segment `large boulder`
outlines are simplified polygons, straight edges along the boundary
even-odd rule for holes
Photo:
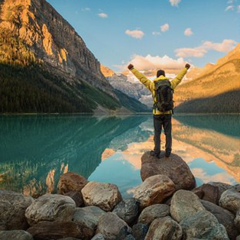
[[[91,230],[91,236],[93,236],[97,227],[99,220],[106,212],[99,208],[100,207],[92,206],[89,206],[81,208],[76,208],[75,212],[73,216],[73,221],[78,224],[81,228],[85,229],[89,229],[89,233]]]
[[[235,214],[240,210],[240,192],[233,188],[231,188],[222,193],[221,197],[219,201],[219,205],[226,209],[227,209]]]
[[[173,196],[171,200],[170,212],[172,217],[178,222],[182,221],[184,219],[192,216],[196,214],[196,213],[205,209],[201,203],[199,198],[195,194],[190,191],[184,190],[178,190]]]
[[[200,187],[193,189],[193,191],[200,199],[211,202],[217,205],[218,205],[220,198],[222,193],[228,189],[231,188],[231,185],[223,183],[217,182],[211,182],[201,185]]]
[[[180,225],[170,217],[169,216],[162,218],[158,218],[154,220],[151,224],[149,228],[149,230],[144,240],[162,239],[165,240],[181,240],[182,238],[182,229]]]
[[[113,184],[107,183],[90,182],[82,189],[83,199],[86,206],[97,206],[104,210],[105,211],[112,211],[115,206],[121,201],[122,201],[122,197],[120,192],[117,186]]]
[[[130,198],[117,204],[115,208],[114,208],[112,212],[115,213],[129,225],[130,225],[135,222],[139,214],[139,205],[134,198]]]
[[[144,208],[153,204],[156,204],[161,203],[167,198],[171,196],[175,191],[176,190],[175,185],[171,179],[165,175],[155,175],[145,179],[145,180],[142,184],[135,189],[134,193],[134,197],[140,204],[140,208]]]
[[[211,213],[209,211],[203,210],[201,211],[197,211],[196,214],[183,219],[179,224],[181,225],[183,231],[183,235],[187,238],[184,239],[203,239],[212,240],[221,239],[228,240],[229,238],[226,230],[224,226],[218,222],[217,218]]]
[[[70,172],[63,174],[60,178],[60,179],[58,183],[58,190],[60,194],[64,194],[68,192],[77,192],[81,193],[82,188],[89,182],[84,178],[84,177],[74,173]]]
[[[197,195],[190,191],[184,190],[178,190],[173,196],[171,200],[170,213],[173,218],[181,225],[185,239],[213,239],[211,240],[218,239],[229,239],[227,232],[224,226],[218,222],[217,218],[210,212],[205,209]]]
[[[72,192],[68,192],[63,195],[68,196],[73,199],[76,205],[76,207],[82,207],[80,206],[84,205],[84,203],[82,193],[78,192],[70,191]]]
[[[141,159],[142,163],[141,170],[141,177],[143,181],[147,178],[154,175],[159,175],[159,174],[168,176],[174,183],[176,186],[176,190],[183,189],[189,190],[193,189],[196,185],[196,182],[194,177],[189,167],[181,157],[175,154],[171,154],[170,158],[167,158],[163,157],[159,159],[153,156],[151,156],[149,152],[145,152],[147,153],[144,153]]]
[[[235,240],[236,238],[240,233],[240,227],[238,231],[238,229],[234,224],[234,220],[235,216],[229,211],[223,208],[208,201],[201,200],[201,202],[207,211],[211,212],[217,219],[219,223],[223,225],[225,228],[227,232],[229,237],[231,240]]]
[[[1,191],[0,189],[0,230],[14,230],[27,229],[28,225],[27,220],[25,216],[25,211],[32,203],[34,201],[32,197],[25,197],[23,194],[10,191]]]
[[[136,223],[138,224],[133,225],[132,229],[132,233],[136,240],[144,240],[149,228],[149,226],[145,224],[141,223]]]
[[[71,238],[69,237],[80,239],[91,239],[92,233],[91,229],[85,228],[81,228],[77,223],[73,222],[60,222],[56,221],[52,222],[46,221],[42,221],[29,228],[27,231],[36,239],[41,240],[52,239]]]
[[[96,233],[99,233],[103,235],[105,239],[110,240],[115,240],[118,235],[119,235],[121,230],[124,228],[130,233],[131,233],[131,229],[127,224],[126,222],[125,222],[114,213],[110,212],[108,212],[99,219],[99,223],[98,224]]]
[[[168,216],[170,213],[170,207],[168,205],[164,204],[155,204],[150,206],[149,206],[144,209],[143,210],[140,215],[138,219],[138,222],[141,223],[148,225],[149,225],[157,218],[162,218]]]
[[[76,207],[75,203],[70,197],[57,194],[45,194],[34,201],[26,210],[25,215],[27,219],[28,222],[31,226],[39,222],[44,221],[60,221],[64,222],[71,221],[74,212]]]
[[[194,189],[193,192],[201,199],[211,202],[217,205],[220,198],[220,194],[218,188],[207,183],[208,184],[203,184],[203,185],[199,187]]]

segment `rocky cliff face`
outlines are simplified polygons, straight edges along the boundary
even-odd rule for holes
[[[146,106],[114,89],[106,79],[100,69],[100,64],[93,54],[86,46],[83,40],[76,32],[70,24],[45,0],[0,0],[0,111],[5,113],[18,112],[18,113],[39,112],[51,113],[54,112],[68,112],[93,113],[100,114],[122,112],[126,113],[133,112],[145,111]]]
[[[66,78],[66,80],[73,83],[79,78],[117,98],[113,91],[113,89],[103,76],[100,70],[100,63],[89,50],[81,37],[76,32],[72,26],[64,19],[61,16],[51,5],[44,0],[4,0],[6,1],[0,0],[1,5],[0,26],[2,32],[12,37],[17,37],[19,41],[18,45],[23,44],[25,52],[22,54],[29,55],[28,61],[26,58],[24,64],[29,64],[34,61],[42,64],[50,72]],[[19,46],[14,46],[15,50],[9,58],[13,63],[17,64],[19,60],[15,55],[18,50]],[[3,57],[3,52],[1,52],[1,60]]]

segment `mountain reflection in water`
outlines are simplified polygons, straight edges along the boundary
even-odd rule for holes
[[[174,136],[175,140],[185,144],[190,147],[191,159],[189,163],[190,168],[193,169],[193,174],[199,178],[199,182],[201,183],[209,181],[220,181],[229,183],[240,182],[240,119],[239,115],[196,115],[194,116],[176,116],[175,119]],[[203,165],[208,165],[203,173]],[[208,175],[211,175],[210,180]],[[187,162],[186,158],[183,159]]]
[[[140,172],[141,164],[141,157],[144,152],[153,149],[153,139],[152,116],[103,117],[99,118],[87,116],[0,116],[0,123],[0,189],[12,190],[22,192],[27,195],[37,196],[46,192],[56,192],[59,178],[63,173],[69,171],[77,173],[87,178],[91,181],[107,182],[116,184],[124,197],[130,196],[133,188],[141,184]],[[197,180],[198,185],[211,181],[220,181],[230,183],[240,182],[239,123],[239,117],[235,115],[229,116],[176,116],[173,122],[173,152],[181,156],[188,164]],[[162,136],[162,146],[164,146],[164,136]]]

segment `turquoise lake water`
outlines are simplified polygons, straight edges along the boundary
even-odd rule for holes
[[[124,198],[130,197],[133,189],[142,183],[140,175],[141,157],[143,153],[153,148],[153,131],[151,115],[111,117],[97,117],[74,115],[42,115],[40,116],[0,116],[0,189],[11,190],[34,196],[47,192],[56,192],[59,178],[63,173],[68,171],[77,173],[92,181],[112,183],[117,185]],[[218,181],[235,184],[240,182],[240,115],[215,115],[183,116],[175,115],[173,121],[173,153],[179,154],[189,166],[195,177],[198,185],[212,181]],[[164,134],[162,139],[164,147]]]

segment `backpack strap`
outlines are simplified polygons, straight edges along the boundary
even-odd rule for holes
[[[173,89],[171,87],[167,90],[172,92],[171,93],[170,95],[169,93],[167,96],[167,100],[168,102],[171,101],[171,95],[172,93],[173,95]]]
[[[167,91],[165,89],[169,88],[167,87],[169,86],[166,85],[162,86],[162,92],[161,90],[160,94],[157,94],[160,96],[160,100],[163,104],[165,101],[165,97],[164,99],[163,91]],[[167,99],[168,102],[170,99]]]

